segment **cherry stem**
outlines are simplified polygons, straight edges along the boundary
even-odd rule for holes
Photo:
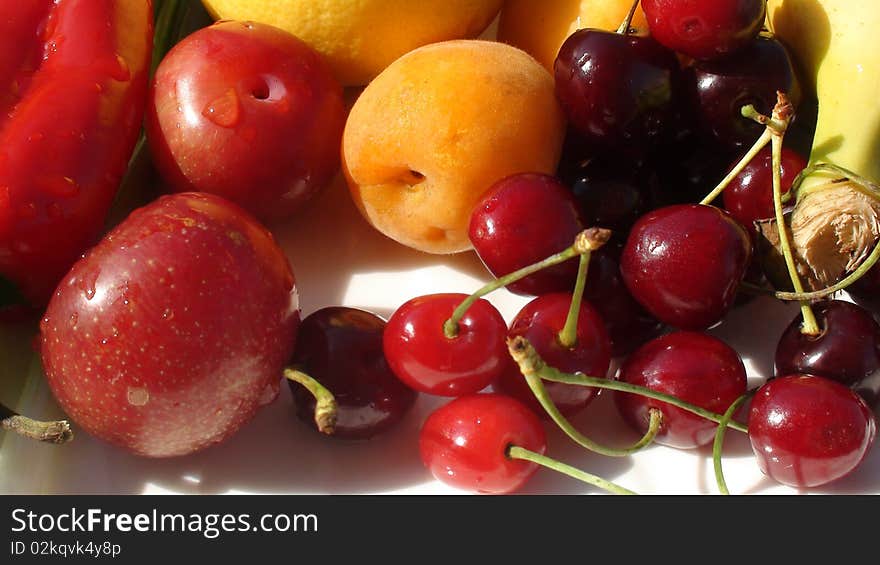
[[[312,377],[302,371],[292,368],[286,368],[283,373],[286,378],[303,386],[313,395],[316,401],[314,420],[320,432],[330,435],[334,434],[338,416],[337,403],[332,393],[325,387]]]
[[[611,231],[603,228],[590,228],[579,233],[571,246],[540,261],[517,270],[494,280],[488,283],[466,298],[462,302],[453,312],[449,319],[444,322],[443,329],[444,335],[451,340],[458,336],[459,329],[459,322],[471,305],[484,296],[498,289],[518,281],[527,276],[544,269],[564,262],[576,256],[598,249],[610,239]]]
[[[67,420],[52,421],[38,421],[21,415],[0,403],[0,428],[10,431],[27,438],[43,442],[57,444],[63,444],[73,439],[74,435]]]
[[[595,475],[591,474],[569,465],[543,455],[519,446],[511,445],[507,451],[507,458],[529,461],[541,466],[558,472],[570,477],[599,488],[614,494],[627,495],[636,495],[637,493]]]
[[[759,152],[771,142],[771,134],[767,128],[755,143],[736,165],[730,171],[709,194],[699,202],[703,205],[708,205],[715,200],[758,154]]]
[[[791,247],[787,225],[785,221],[782,199],[781,176],[781,159],[783,142],[786,130],[793,113],[793,107],[784,93],[777,92],[778,101],[773,111],[773,117],[768,123],[765,133],[771,133],[772,161],[772,180],[774,211],[780,244],[790,278],[795,292],[804,292],[804,288],[798,273]],[[800,302],[803,321],[800,331],[805,335],[815,336],[821,333],[818,323],[809,302],[805,300]],[[773,127],[769,124],[774,121],[780,121],[780,127]]]
[[[576,282],[572,297],[570,308],[564,325],[558,336],[559,341],[562,346],[569,349],[575,347],[577,340],[577,329],[580,311],[591,255],[591,251],[586,251],[580,255]]]
[[[631,29],[632,21],[637,10],[640,4],[640,0],[635,0],[632,5],[629,12],[624,20],[621,24],[615,32],[622,35],[627,35]]]
[[[789,110],[782,111],[778,117],[774,108],[774,117],[768,117],[759,113],[751,103],[741,109],[742,116],[753,120],[766,126],[761,135],[749,150],[708,195],[701,200],[700,204],[707,205],[714,201],[726,188],[765,147],[771,143],[775,134],[784,135],[790,121],[790,115],[785,119],[780,118]],[[785,195],[784,200],[788,199],[790,195]],[[777,108],[782,109],[778,104]]]
[[[547,392],[542,380],[543,375],[536,372],[529,372],[522,369],[522,365],[512,351],[511,353],[520,366],[523,375],[527,384],[535,397],[550,417],[569,438],[588,450],[604,455],[614,457],[622,457],[630,455],[642,449],[651,443],[659,431],[662,420],[662,414],[657,410],[650,410],[650,420],[648,429],[641,439],[630,446],[623,448],[609,448],[594,441],[576,429],[567,418],[563,415]],[[508,346],[511,347],[511,340],[508,340]]]
[[[723,443],[727,428],[732,419],[734,414],[740,407],[754,392],[748,392],[735,400],[728,408],[723,415],[715,434],[713,445],[713,464],[717,484],[720,492],[725,495],[730,495],[723,474],[722,463],[722,455]]]
[[[623,448],[612,448],[599,444],[576,429],[573,425],[559,410],[546,390],[541,375],[523,373],[528,385],[538,401],[550,417],[565,434],[576,443],[589,450],[609,457],[625,457],[641,450],[651,443],[659,431],[662,420],[662,413],[658,410],[651,409],[648,429],[638,441],[631,445]]]
[[[549,365],[541,358],[528,340],[520,335],[508,340],[508,348],[511,355],[526,378],[533,375],[547,381],[613,390],[631,393],[662,401],[717,423],[721,422],[723,416],[673,396],[644,387],[604,378],[587,376],[580,373],[572,374],[563,372]],[[748,433],[747,426],[734,420],[726,424],[730,428],[743,433]]]

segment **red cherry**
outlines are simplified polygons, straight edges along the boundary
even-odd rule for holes
[[[784,92],[796,110],[801,102],[801,87],[790,56],[784,45],[775,38],[759,36],[734,55],[711,61],[698,61],[686,69],[685,77],[700,128],[704,134],[732,149],[741,149],[750,147],[764,131],[765,127],[752,120],[743,117],[741,111],[744,106],[753,105],[758,112],[769,116],[777,102],[777,92]]]
[[[775,215],[773,200],[772,175],[772,156],[770,148],[766,146],[724,190],[722,196],[724,207],[733,217],[750,231],[755,221],[770,218]],[[806,160],[794,150],[784,147],[782,151],[781,174],[781,186],[783,195],[787,193],[796,177],[807,165]]]
[[[428,295],[415,298],[400,306],[387,322],[383,337],[383,348],[388,364],[397,377],[414,390],[441,396],[460,396],[478,392],[493,382],[508,365],[509,356],[505,342],[507,326],[501,314],[487,300],[479,299],[467,311],[458,324],[458,334],[453,338],[444,334],[444,324],[468,295],[451,293]]]
[[[645,387],[674,396],[715,413],[724,413],[734,401],[746,392],[747,380],[745,369],[738,352],[717,338],[697,332],[675,332],[655,339],[641,347],[624,362],[619,375],[620,381]],[[614,396],[619,413],[631,427],[641,433],[646,433],[651,407],[661,410],[663,418],[660,430],[655,439],[657,443],[673,447],[687,449],[709,444],[713,441],[717,424],[707,419],[661,401],[630,393],[616,392]]]
[[[777,376],[799,373],[820,376],[839,382],[856,390],[870,405],[874,405],[880,397],[880,326],[868,312],[856,304],[839,300],[827,300],[813,304],[812,308],[822,332],[816,336],[804,335],[801,330],[803,320],[800,314],[785,330],[777,346],[775,357],[775,372]]]
[[[619,246],[607,244],[597,251],[592,253],[584,295],[600,314],[606,326],[612,345],[612,356],[623,357],[661,333],[664,326],[647,312],[633,298],[624,283],[620,273],[619,262],[620,250]]]
[[[541,296],[528,303],[515,317],[508,333],[509,337],[523,336],[530,342],[541,357],[551,366],[563,372],[580,372],[592,376],[604,377],[609,370],[611,357],[611,345],[603,320],[597,311],[586,301],[581,303],[577,325],[576,340],[573,346],[567,347],[560,342],[559,335],[565,324],[572,298],[570,293],[555,293]],[[551,398],[563,414],[570,415],[584,408],[598,393],[598,389],[560,383],[545,382],[544,385]],[[546,414],[515,365],[513,371],[505,371],[495,384],[495,388],[524,402],[539,414]]]
[[[301,322],[292,364],[318,381],[333,394],[337,407],[333,437],[359,439],[369,438],[395,425],[413,407],[417,393],[403,384],[391,371],[385,359],[382,346],[385,321],[370,312],[346,307],[326,307],[310,314]],[[315,398],[306,388],[297,383],[289,381],[298,416],[314,428]]]
[[[766,0],[642,0],[641,5],[646,17],[652,37],[668,48],[695,59],[710,59],[731,54],[750,42],[760,32],[765,16]]]
[[[674,53],[665,48],[650,37],[622,34],[586,28],[576,31],[568,37],[560,48],[554,64],[556,93],[571,124],[587,146],[620,150],[640,149],[652,146],[665,137],[678,115],[677,104],[681,86],[680,64]]]
[[[822,377],[798,375],[789,375],[770,380],[758,390],[751,404],[748,423],[750,441],[761,470],[777,482],[796,487],[816,487],[838,479],[852,472],[864,458],[876,436],[876,419],[862,398],[841,384]]]
[[[479,257],[495,277],[500,277],[542,260],[571,246],[575,238],[584,228],[577,205],[570,190],[554,177],[543,174],[523,173],[507,177],[494,184],[473,210],[469,227],[469,237]],[[569,290],[574,286],[578,264],[575,259],[540,271],[508,285],[507,289],[518,294],[533,295]]]
[[[439,408],[428,417],[420,432],[419,445],[422,461],[436,479],[454,487],[489,494],[503,494],[517,491],[539,468],[535,463],[507,458],[508,447],[515,445],[543,455],[546,450],[546,438],[542,423],[533,412],[512,398],[497,394],[481,394],[458,398]]]
[[[739,285],[743,280],[751,258],[752,246],[748,232],[726,212],[715,207],[695,204],[666,206],[642,216],[631,231],[622,253],[620,266],[623,279],[634,298],[659,320],[677,328],[689,330],[704,330],[720,322],[733,304]]]

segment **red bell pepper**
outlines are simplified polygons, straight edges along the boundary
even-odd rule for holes
[[[153,37],[153,13],[151,0],[31,0],[0,2],[0,277],[9,281],[34,305],[44,305],[69,267],[102,234],[105,219],[119,187],[140,132],[147,93]]]

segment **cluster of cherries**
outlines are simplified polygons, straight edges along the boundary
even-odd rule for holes
[[[775,358],[775,376],[755,390],[747,390],[746,372],[738,351],[704,331],[717,325],[737,303],[744,281],[763,285],[761,267],[754,257],[755,221],[775,216],[781,194],[807,164],[797,151],[779,146],[781,167],[773,167],[770,148],[756,150],[752,143],[764,133],[764,126],[743,117],[744,105],[766,115],[780,107],[777,92],[787,92],[789,110],[800,98],[795,72],[784,45],[760,33],[766,9],[764,0],[719,0],[701,3],[642,0],[652,36],[632,35],[628,18],[617,33],[586,29],[575,32],[560,49],[555,66],[557,93],[571,125],[570,139],[557,176],[525,173],[502,179],[487,192],[471,216],[470,238],[477,253],[496,279],[472,295],[438,294],[417,297],[400,306],[386,322],[371,313],[344,307],[324,308],[307,317],[301,327],[293,365],[332,392],[334,417],[323,425],[340,437],[367,438],[392,426],[413,405],[417,392],[456,398],[427,417],[420,435],[421,458],[437,479],[461,488],[488,493],[513,492],[542,464],[619,494],[628,490],[548,458],[542,416],[551,418],[578,444],[606,455],[627,455],[653,442],[685,450],[714,443],[717,459],[726,428],[747,433],[762,471],[783,484],[808,488],[836,480],[856,468],[870,448],[877,430],[872,407],[880,397],[880,326],[866,308],[844,300],[824,300],[810,305],[817,329],[795,318],[780,339]],[[612,389],[620,417],[643,437],[624,449],[603,447],[575,429],[566,418],[586,408],[602,389]],[[512,292],[535,297],[508,324],[484,295],[503,286]],[[323,396],[290,382],[302,418],[312,421]],[[713,196],[691,203],[723,177],[711,195],[723,194],[724,209],[709,205]],[[854,289],[871,290],[880,277],[865,276]],[[623,361],[615,378],[607,378],[613,358]],[[733,418],[748,401],[747,425]],[[726,492],[718,463],[719,487]]]

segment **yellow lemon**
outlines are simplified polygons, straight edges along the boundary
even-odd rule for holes
[[[288,31],[306,42],[327,58],[340,82],[346,86],[364,85],[396,59],[419,46],[445,40],[477,37],[488,27],[500,10],[503,0],[212,0],[202,0],[206,8],[215,19],[247,20],[270,24]]]
[[[620,26],[634,3],[630,0],[507,0],[501,11],[498,33],[498,39],[511,44],[529,53],[552,72],[554,62],[559,49],[567,37],[580,28],[594,28],[614,31]],[[636,12],[632,23],[633,27],[647,29],[647,23],[640,7]]]

